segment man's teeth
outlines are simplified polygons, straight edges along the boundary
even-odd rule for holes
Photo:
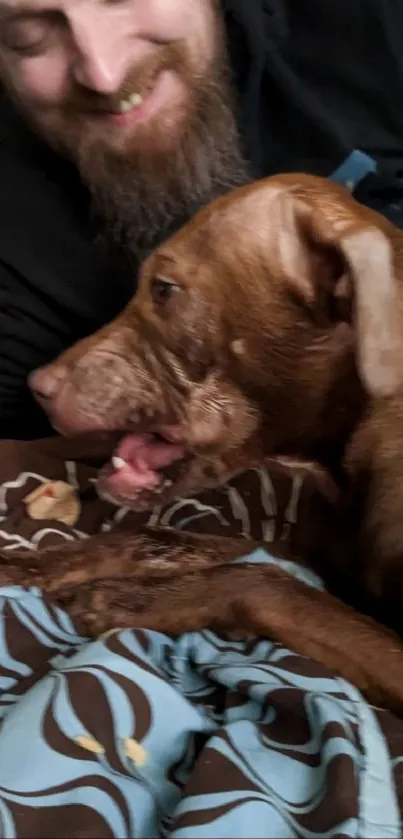
[[[126,113],[134,107],[139,106],[143,101],[143,97],[137,93],[132,93],[128,98],[121,100],[118,106],[118,111],[121,113]]]
[[[121,470],[123,468],[127,465],[127,462],[121,457],[117,456],[113,456],[111,461],[112,463],[113,468],[117,471]]]

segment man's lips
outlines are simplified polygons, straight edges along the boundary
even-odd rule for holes
[[[119,108],[118,104],[104,107],[91,111],[87,111],[87,116],[94,120],[102,122],[105,126],[128,127],[148,121],[161,110],[168,107],[173,107],[183,95],[182,85],[177,76],[168,70],[163,70],[139,90],[122,98],[123,110]],[[130,98],[134,99],[131,107],[126,104],[130,102]]]

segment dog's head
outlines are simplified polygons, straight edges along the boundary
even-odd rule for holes
[[[400,233],[376,214],[358,205],[342,188],[314,177],[289,175],[266,179],[238,190],[208,206],[144,263],[137,293],[124,312],[108,326],[63,354],[55,363],[34,373],[30,384],[58,430],[69,434],[95,430],[118,432],[122,436],[111,460],[100,475],[101,492],[135,508],[148,507],[226,479],[231,472],[267,455],[291,453],[312,457],[316,444],[330,447],[349,433],[367,398],[385,398],[399,388],[402,373],[400,292],[397,262],[403,259]]]

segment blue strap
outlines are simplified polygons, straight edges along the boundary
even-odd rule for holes
[[[331,175],[329,179],[344,185],[352,192],[368,173],[376,173],[377,169],[377,164],[373,158],[359,150],[354,150]]]

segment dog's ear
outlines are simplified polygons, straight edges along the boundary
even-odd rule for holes
[[[387,237],[378,227],[369,227],[340,236],[339,247],[346,262],[353,287],[354,303],[354,317],[357,339],[357,361],[362,380],[370,394],[374,396],[391,396],[399,387],[403,378],[402,357],[402,327],[400,313],[399,291],[391,245]]]
[[[289,193],[278,204],[276,249],[282,270],[290,281],[293,289],[318,316],[327,309],[340,319],[351,320],[357,339],[357,364],[363,383],[370,394],[378,397],[392,395],[403,381],[402,350],[403,346],[402,325],[399,301],[399,287],[394,264],[394,254],[390,240],[365,209],[363,213],[350,196],[337,193],[321,200],[317,195],[303,199]]]

